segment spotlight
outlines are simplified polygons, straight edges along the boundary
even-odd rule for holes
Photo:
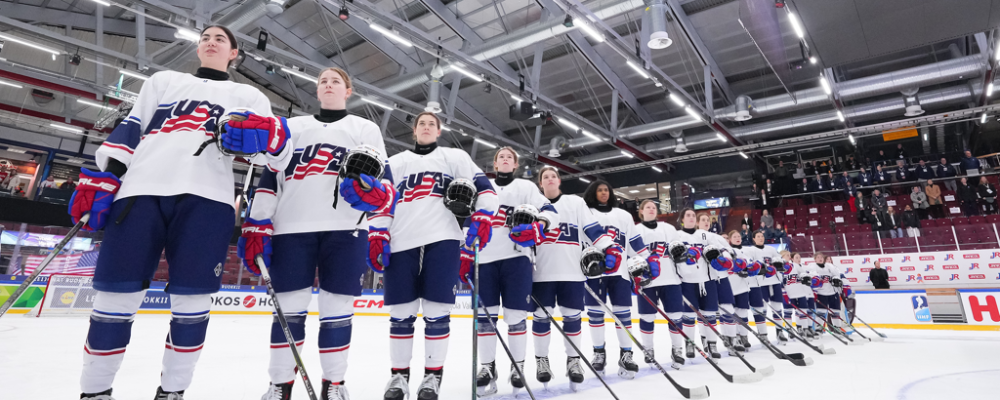
[[[79,54],[74,54],[76,55],[73,55],[69,62],[72,65],[77,66],[80,64],[81,60],[81,58]]]
[[[349,12],[345,4],[340,10],[339,13],[339,19],[346,21],[349,17]]]
[[[266,47],[269,39],[269,34],[265,29],[261,29],[258,35],[258,40],[256,48],[260,51],[266,51]]]
[[[573,18],[568,14],[567,14],[564,20],[563,25],[568,28],[572,28],[574,26],[573,22]]]
[[[269,65],[268,67],[267,65],[265,72],[269,75],[274,75],[275,73],[275,69],[274,67]]]

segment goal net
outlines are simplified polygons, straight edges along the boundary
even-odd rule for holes
[[[93,308],[93,303],[97,292],[93,287],[93,276],[54,274],[49,277],[42,300],[24,316],[30,317],[51,316],[89,316]]]

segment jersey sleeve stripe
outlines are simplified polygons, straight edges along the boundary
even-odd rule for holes
[[[134,154],[135,150],[128,147],[128,146],[117,144],[113,144],[108,142],[104,142],[101,146],[106,146],[110,148],[115,149],[122,150],[127,152],[130,154]]]

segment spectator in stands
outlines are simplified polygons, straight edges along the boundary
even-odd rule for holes
[[[907,156],[907,154],[905,150],[904,151],[903,146],[901,143],[897,144],[896,155],[896,159],[905,161]]]
[[[888,211],[885,216],[884,221],[887,225],[890,232],[891,238],[904,238],[903,223],[901,216],[895,213],[894,207],[888,207]]]
[[[907,236],[912,238],[919,237],[920,235],[921,222],[917,212],[912,209],[910,205],[906,205],[902,217],[904,226],[906,230]]]
[[[794,174],[793,173],[793,178],[800,179],[805,177],[806,175],[804,168],[802,163],[798,163]]]
[[[884,152],[883,150],[879,150],[879,153],[875,165],[878,166],[887,165],[887,161],[889,158]]]
[[[855,197],[857,190],[851,182],[852,181],[848,180],[844,183],[843,189],[845,198],[850,203],[853,203],[855,201]],[[855,206],[851,204],[852,212]]]
[[[819,166],[816,171],[820,174],[826,174],[830,172],[831,171],[831,167],[828,163],[827,161],[821,161]]]
[[[828,171],[824,176],[824,177],[831,188],[838,189],[842,188],[841,187],[837,187],[836,183],[837,185],[838,178],[834,176],[832,171]]]
[[[868,215],[868,221],[872,226],[872,232],[875,233],[886,230],[888,229],[884,222],[883,214],[879,213],[874,209],[870,210],[870,215]]]
[[[859,225],[860,224],[868,223],[868,216],[872,209],[870,205],[865,201],[862,193],[858,191],[855,196],[854,206],[856,207],[857,217]]]
[[[924,160],[920,160],[918,166],[915,171],[917,178],[921,181],[922,186],[926,186],[926,181],[936,178],[934,169],[927,165]]]
[[[69,177],[64,183],[59,186],[59,189],[66,190],[75,190],[75,189],[77,185],[72,177]]]
[[[779,195],[783,194],[778,188],[777,184],[773,183],[771,179],[767,179],[763,188],[768,196],[769,197],[779,196]]]
[[[747,228],[748,228],[753,225],[752,219],[750,217],[748,213],[745,213],[742,220],[741,221],[742,224],[747,226]]]
[[[845,171],[837,178],[837,182],[835,183],[835,187],[840,188],[842,189],[847,187],[847,184],[852,182],[852,178],[849,175],[847,171]]]
[[[54,176],[50,175],[39,185],[40,190],[41,189],[46,188],[56,188],[56,184],[54,180]]]
[[[933,180],[928,180],[927,185],[925,189],[925,193],[927,197],[929,206],[928,211],[930,218],[944,218],[944,205],[940,186],[936,184]]]
[[[957,176],[957,171],[956,173],[955,167],[947,162],[946,158],[941,158],[940,163],[937,167],[936,174],[938,178],[942,178],[944,184],[947,189],[953,192],[957,192],[957,185],[954,179],[946,179],[949,178],[953,178]]]
[[[815,175],[817,170],[815,163],[815,161],[811,161],[813,162],[807,162],[805,166],[804,173],[808,176]]]
[[[741,240],[742,245],[748,246],[752,245],[752,233],[749,228],[751,226],[746,223],[742,223],[742,229],[740,230]]]
[[[764,227],[770,228],[774,226],[774,220],[772,216],[771,216],[766,208],[762,211],[761,222],[761,226]]]
[[[901,183],[906,182],[913,180],[913,175],[905,165],[901,162],[897,162],[896,180]]]
[[[849,171],[853,170],[857,168],[857,163],[853,155],[849,155],[845,161],[844,164],[844,169],[845,171]]]
[[[822,175],[817,174],[814,180],[810,189],[811,192],[818,192],[823,191],[830,190],[829,184]]]
[[[775,222],[775,229],[771,231],[774,243],[786,243],[789,241],[787,232],[782,224]]]
[[[958,185],[957,196],[962,203],[963,212],[966,217],[978,215],[978,193],[976,189],[968,184],[966,177],[962,177]]]
[[[890,288],[887,271],[880,266],[880,262],[876,260],[874,263],[874,268],[870,269],[869,278],[870,282],[874,285],[875,289],[888,289]]]
[[[871,174],[866,171],[865,167],[861,166],[855,182],[859,187],[864,187],[873,185],[873,180]]]
[[[910,195],[910,198],[915,209],[920,219],[927,219],[927,211],[929,204],[926,194],[920,190],[920,187],[914,186]]]
[[[876,211],[880,213],[885,213],[888,207],[886,197],[880,193],[880,189],[875,189],[871,197],[871,208]]]
[[[722,231],[722,229],[717,217],[713,216],[711,219],[711,223],[709,231],[716,234],[720,234]]]
[[[772,230],[772,229],[764,225],[764,223],[762,222],[759,229],[751,234],[751,239],[754,239],[753,238],[757,232],[759,232],[763,234],[765,239],[766,240],[769,235],[771,235],[770,231]]]
[[[783,161],[779,161],[779,163],[775,170],[774,176],[775,176],[776,183],[781,190],[783,194],[787,192],[787,186],[791,176],[792,172],[790,171],[788,166],[784,165]]]
[[[768,210],[774,206],[775,200],[765,189],[760,189],[760,209],[764,210]]]
[[[985,176],[981,176],[978,184],[977,192],[980,202],[982,202],[982,207],[984,214],[992,214],[997,212],[997,206],[996,202],[997,192],[995,187],[989,182]]]
[[[972,156],[971,151],[966,150],[963,157],[961,161],[961,165],[965,172],[965,175],[971,176],[980,175],[980,163],[978,158]]]
[[[802,178],[799,190],[800,193],[807,193],[811,191],[811,185],[807,178]]]
[[[889,174],[883,170],[882,164],[876,165],[876,171],[873,176],[874,183],[880,185],[887,184],[891,183],[891,178]]]

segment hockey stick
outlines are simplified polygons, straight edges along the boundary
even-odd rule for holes
[[[696,313],[699,318],[703,323],[703,325],[708,327],[720,338],[724,337],[722,336],[713,324],[708,324],[707,320],[704,316],[687,298],[682,296],[684,303]],[[732,349],[732,345],[722,341],[724,345],[726,345],[729,350],[736,354],[739,359],[753,372],[758,372],[758,370],[744,358],[742,354]],[[774,374],[773,366],[770,365],[762,369],[759,373],[764,376],[770,376]]]
[[[840,327],[835,326],[831,323],[834,319],[834,312],[825,304],[822,306],[826,309],[831,322],[828,325],[828,330],[848,340],[848,345],[862,345],[864,342],[858,342],[851,338],[847,334],[846,330]],[[820,303],[818,297],[816,301],[818,305]]]
[[[54,246],[51,252],[39,265],[19,286],[11,295],[9,299],[0,306],[0,318],[6,313],[41,273],[62,250],[75,236],[82,227],[87,224],[90,218],[90,213],[86,213],[81,218],[70,230],[61,241]]]
[[[575,351],[581,359],[608,390],[611,395],[617,400],[619,399],[618,397],[603,378],[602,374],[598,373],[590,362],[575,343],[570,339],[561,326],[554,319],[550,312],[536,299],[534,295],[531,295],[531,298],[536,305],[543,310],[551,324],[559,331]]]
[[[476,250],[474,256],[474,261],[476,270],[473,278],[474,284],[470,282],[472,289],[472,296],[471,303],[474,313],[473,317],[472,344],[472,400],[478,399],[478,389],[476,372],[478,368],[478,330],[479,308],[478,304],[479,294],[478,290],[479,278],[478,267],[479,261],[478,257],[480,253]],[[473,245],[475,249],[479,248],[480,239],[477,237],[474,241]]]
[[[767,339],[760,336],[758,332],[750,328],[749,324],[740,317],[720,307],[720,311],[724,312],[729,316],[734,319],[749,332],[755,336],[761,343],[779,359],[787,360],[797,366],[806,366],[814,364],[811,358],[805,358],[803,354],[799,353],[786,354],[775,346]]]
[[[782,326],[772,319],[767,316],[766,313],[761,313],[752,309],[753,312],[763,317],[768,321],[783,329],[788,332],[790,336],[796,337],[800,342],[805,344],[812,349],[817,352],[825,355],[836,354],[836,350],[832,348],[818,347],[812,344],[801,335],[793,329],[791,329],[791,323],[785,319],[778,313],[776,313],[782,320],[786,326]],[[772,307],[771,309],[773,313],[775,311]],[[765,303],[769,308],[770,308],[769,304]],[[790,306],[791,302],[789,302]]]
[[[492,317],[485,305],[480,304],[479,307],[487,317],[490,324],[493,328],[498,340],[501,344],[511,361],[513,366],[520,377],[524,386],[532,400],[535,400],[534,394],[526,382],[527,380],[521,368],[518,366],[516,361],[505,340],[500,336],[496,324],[492,321]],[[475,291],[476,286],[473,285],[473,290]],[[478,274],[478,262],[476,268]],[[478,261],[478,256],[476,258]]]
[[[856,319],[861,322],[867,327],[880,336],[878,337],[869,338],[865,337],[870,341],[881,342],[886,338],[886,336],[877,331],[857,316],[855,311],[852,315],[853,319]],[[845,306],[845,312],[851,313],[847,311],[845,298],[842,293],[840,293],[841,299]],[[866,337],[863,335],[851,324],[852,329],[861,336]]]
[[[280,306],[278,298],[273,288],[271,281],[271,277],[264,262],[262,254],[258,254],[255,259],[258,266],[261,266],[260,271],[268,292],[274,305],[275,313],[294,358],[297,368],[307,392],[311,400],[317,400],[316,394],[309,378],[302,360],[299,353],[293,336],[288,325],[286,318]]]
[[[762,380],[763,376],[756,373],[734,376],[725,372],[710,355],[706,354],[693,340],[684,333],[682,327],[672,320],[641,290],[638,290],[641,295],[661,316],[667,320],[668,324],[678,331],[687,343],[691,344],[704,359],[718,372],[728,381],[732,383],[747,383],[756,382]]]
[[[822,324],[813,317],[813,315],[808,314],[797,306],[789,302],[790,305],[802,314],[807,316],[817,326],[819,326],[821,331],[826,330],[830,332],[832,337],[833,337],[843,344],[849,345],[847,341],[843,339],[838,335],[834,333],[831,329],[827,327],[825,319]]]
[[[690,399],[701,399],[709,397],[710,394],[707,386],[701,386],[693,388],[686,388],[677,383],[659,363],[651,356],[656,366],[660,371],[683,397]],[[641,344],[625,326],[606,303],[602,301],[600,297],[585,282],[584,287],[587,291],[594,299],[612,318],[620,329],[624,331],[645,356],[649,354],[645,348]]]

